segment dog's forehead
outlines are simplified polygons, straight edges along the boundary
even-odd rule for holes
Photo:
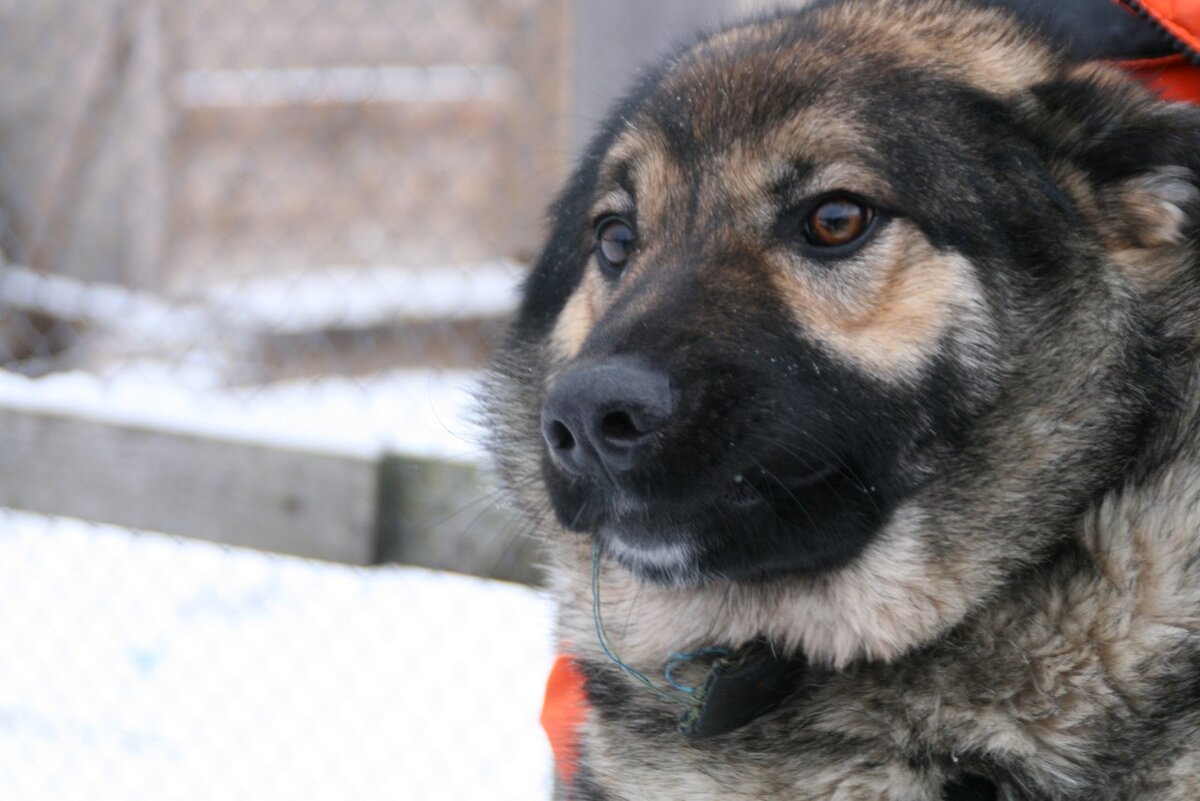
[[[731,79],[756,87],[760,95],[769,86],[795,79],[810,83],[820,80],[835,82],[848,77],[853,84],[873,80],[885,83],[889,72],[911,70],[956,80],[998,94],[1013,94],[1043,79],[1063,63],[1064,54],[1001,9],[954,0],[939,2],[912,2],[908,0],[852,0],[830,4],[816,3],[813,8],[753,21],[727,29],[705,39],[678,55],[665,74],[664,87],[670,91],[712,80],[718,89],[731,86]]]
[[[895,111],[910,111],[922,103],[945,103],[937,88],[949,86],[995,98],[1012,98],[1052,75],[1061,63],[1054,51],[1016,30],[1008,17],[996,11],[947,4],[955,13],[931,13],[929,5],[913,6],[901,0],[884,0],[874,3],[848,3],[748,24],[719,33],[674,58],[639,108],[627,118],[605,160],[610,177],[622,163],[633,162],[640,170],[652,169],[636,162],[658,158],[705,164],[750,152],[818,163],[853,157],[853,150],[870,149],[872,137],[889,135],[888,121]],[[921,114],[911,112],[905,124],[921,123]],[[895,108],[898,96],[911,109]],[[767,171],[781,169],[779,164],[763,165]]]

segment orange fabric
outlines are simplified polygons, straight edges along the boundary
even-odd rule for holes
[[[1200,0],[1140,0],[1140,4],[1149,13],[1167,30],[1195,52],[1200,52]]]
[[[1181,53],[1158,58],[1136,59],[1115,62],[1165,100],[1200,103],[1200,64],[1190,63],[1186,56]],[[1152,17],[1167,31],[1191,50],[1193,55],[1200,53],[1200,0],[1138,0],[1135,4],[1128,0],[1111,0],[1134,14],[1134,4]]]
[[[580,730],[586,720],[588,705],[585,689],[585,678],[573,660],[564,655],[559,655],[556,660],[549,676],[541,718],[541,724],[549,739],[559,780],[565,785],[571,785],[578,767]]]
[[[1173,55],[1159,58],[1124,61],[1116,63],[1165,100],[1190,102],[1200,104],[1200,67],[1190,63],[1181,55]]]

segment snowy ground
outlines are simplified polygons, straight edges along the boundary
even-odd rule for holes
[[[7,801],[136,801],[267,799],[445,801],[549,798],[549,754],[535,720],[550,659],[550,610],[545,597],[525,588],[405,568],[357,569],[0,510],[0,797]]]
[[[545,598],[526,588],[399,567],[359,569],[0,510],[0,801],[234,801],[247,800],[536,801],[549,797],[549,754],[536,721],[550,658],[550,608]],[[499,263],[473,273],[379,271],[349,285],[336,271],[307,280],[246,282],[184,307],[112,286],[87,286],[10,267],[0,271],[0,302],[63,316],[159,349],[156,356],[109,359],[90,372],[60,372],[34,380],[0,370],[0,406],[199,435],[372,458],[386,451],[448,459],[479,458],[479,434],[471,422],[473,373],[399,370],[360,378],[330,377],[248,388],[227,381],[228,353],[213,332],[278,331],[414,316],[499,314],[511,306],[516,267]]]

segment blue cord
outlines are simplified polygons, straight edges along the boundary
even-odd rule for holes
[[[710,657],[727,657],[732,653],[729,649],[721,647],[710,647],[695,651],[682,653],[674,653],[670,655],[664,671],[664,676],[668,684],[675,689],[690,695],[694,695],[698,691],[698,687],[680,684],[674,677],[674,671],[685,664],[701,658]]]
[[[600,609],[599,579],[600,569],[600,545],[598,541],[593,546],[592,561],[592,611],[597,638],[604,653],[614,664],[643,684],[664,700],[690,707],[692,704],[690,699],[679,697],[658,686],[642,672],[627,664],[614,654],[608,643],[603,626]],[[667,666],[666,677],[671,686],[690,695],[695,690],[686,690],[675,684],[670,675],[675,659],[673,655]],[[725,650],[723,649],[704,649],[708,650]]]

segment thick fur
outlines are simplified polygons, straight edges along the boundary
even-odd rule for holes
[[[523,303],[485,393],[497,462],[514,497],[548,545],[561,640],[585,669],[591,706],[573,799],[1063,799],[1200,799],[1200,110],[1161,103],[1109,66],[1080,64],[1000,11],[944,0],[847,0],[819,4],[725,30],[677,53],[641,82],[612,115],[555,205],[549,242],[526,284]],[[680,407],[644,466],[609,483],[567,476],[549,459],[539,423],[543,401],[560,374],[615,357],[636,359],[669,373]],[[674,732],[676,711],[603,656],[592,625],[591,551],[600,542],[602,610],[615,651],[646,674],[661,677],[668,654],[763,639],[810,662],[804,685],[772,713],[714,740],[691,741]],[[830,256],[799,244],[794,219],[811,197],[849,191],[878,210],[874,229],[854,252]],[[637,249],[618,277],[596,259],[595,221],[611,213],[637,220]],[[735,504],[729,482],[751,481],[758,505]],[[834,471],[812,484],[815,463]]]

